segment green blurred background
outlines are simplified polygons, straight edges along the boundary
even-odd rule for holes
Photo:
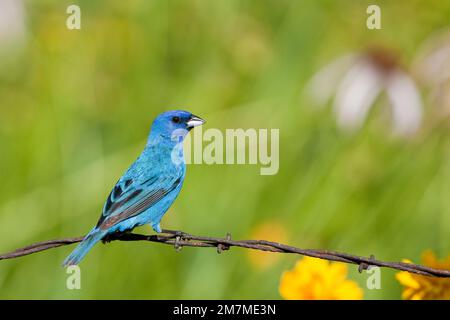
[[[114,183],[143,148],[152,119],[162,111],[183,107],[208,120],[204,128],[280,128],[280,170],[276,176],[261,176],[256,165],[189,165],[186,180],[181,194],[162,222],[163,228],[182,230],[199,235],[223,236],[229,231],[235,239],[264,237],[302,247],[333,249],[388,260],[410,259],[419,263],[422,251],[430,248],[441,258],[450,252],[450,157],[449,126],[444,124],[428,125],[413,140],[393,138],[386,123],[373,113],[362,130],[349,135],[338,129],[331,108],[316,110],[302,92],[309,79],[324,65],[346,53],[362,50],[375,43],[395,49],[405,66],[409,64],[423,40],[449,23],[450,3],[443,1],[377,1],[382,9],[382,30],[367,30],[366,25],[366,7],[374,1],[187,0],[65,1],[24,1],[25,27],[20,45],[0,52],[0,181],[0,253],[37,241],[84,234],[96,223],[104,201]],[[60,263],[74,246],[68,246],[17,259],[0,261],[0,298],[67,299],[72,298],[217,299],[279,299],[278,286],[282,272],[292,268],[299,257],[291,255],[255,255],[237,247],[219,256],[214,249],[185,248],[180,252],[160,244],[137,242],[115,242],[108,245],[98,244],[81,264],[82,290],[66,290],[66,274]],[[367,275],[357,273],[357,267],[351,265],[349,277],[365,288],[365,298],[399,299],[401,291],[393,270],[382,270],[382,290],[368,290],[365,286]],[[66,7],[77,3],[81,8],[81,30],[68,30]],[[150,227],[141,227],[137,231],[151,233]],[[426,103],[425,115],[435,106]]]

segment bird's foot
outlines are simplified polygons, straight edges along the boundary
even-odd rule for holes
[[[104,236],[101,241],[102,241],[103,245],[104,244],[110,243],[113,240],[110,234],[108,234]]]
[[[175,237],[179,236],[180,237],[187,236],[188,234],[182,231],[173,230],[163,229],[162,228],[162,233],[170,234],[174,236]]]
[[[130,231],[117,231],[110,234],[105,235],[101,240],[103,244],[106,244],[111,242],[111,241],[119,239],[122,236],[126,234],[132,232]]]
[[[184,232],[180,231],[170,230],[163,229],[162,232],[163,233],[169,234],[172,235],[173,238],[175,238],[174,245],[175,250],[178,252],[182,249],[183,245],[182,244],[183,241],[188,240],[188,234]]]

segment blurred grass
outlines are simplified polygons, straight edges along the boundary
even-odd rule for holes
[[[380,43],[398,50],[407,65],[426,36],[448,24],[450,4],[439,1],[381,1],[383,30],[369,31],[365,27],[367,1],[166,1],[86,1],[78,1],[82,11],[82,30],[70,31],[65,28],[66,8],[72,1],[26,1],[28,33],[24,47],[13,56],[0,59],[0,178],[3,182],[0,194],[0,253],[39,240],[84,234],[96,222],[105,198],[116,180],[140,152],[152,120],[159,112],[181,106],[207,119],[206,128],[280,128],[280,172],[274,176],[260,176],[257,166],[190,165],[182,193],[163,221],[163,227],[199,234],[219,236],[231,231],[234,238],[249,238],[259,225],[275,219],[284,227],[290,244],[305,247],[326,248],[391,260],[406,258],[419,262],[421,252],[431,247],[441,257],[450,252],[450,153],[447,126],[430,129],[412,141],[395,140],[389,134],[385,124],[374,115],[362,131],[352,137],[338,132],[330,110],[316,111],[300,93],[307,81],[318,68],[340,54],[362,49],[373,43]],[[278,283],[282,271],[292,267],[297,257],[283,255],[267,268],[257,268],[244,250],[234,249],[219,256],[213,250],[184,248],[180,254],[166,246],[143,243],[114,243],[107,246],[97,245],[82,264],[82,290],[68,291],[65,286],[67,274],[59,265],[72,248],[66,247],[23,258],[0,262],[0,298],[158,298],[262,298],[279,298]],[[381,290],[365,291],[365,298],[397,299],[401,295],[392,271],[383,270]],[[351,276],[365,288],[366,276],[357,274],[356,267],[351,267]]]

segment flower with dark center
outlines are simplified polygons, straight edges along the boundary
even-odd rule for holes
[[[366,119],[370,110],[379,96],[384,92],[390,105],[394,132],[399,135],[406,136],[412,135],[420,128],[423,110],[421,98],[417,88],[413,80],[406,70],[399,64],[397,55],[391,51],[379,47],[375,47],[361,54],[349,54],[338,59],[323,68],[314,75],[307,87],[308,91],[319,105],[325,105],[333,96],[333,108],[336,114],[338,125],[344,129],[355,130],[361,127]]]

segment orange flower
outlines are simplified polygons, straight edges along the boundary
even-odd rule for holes
[[[325,260],[310,257],[306,257],[297,262],[295,268],[292,270],[284,272],[281,278],[279,290],[281,295],[284,299],[295,300],[361,300],[363,297],[363,290],[358,286],[356,282],[347,279],[347,264],[336,262],[329,262]]]
[[[396,274],[396,278],[404,287],[402,294],[402,298],[406,300],[435,300],[437,299],[450,300],[450,278],[438,278],[423,276],[403,271]],[[438,269],[450,269],[450,254],[442,262],[438,261],[435,255],[431,250],[426,250],[422,256],[422,261],[424,265]],[[411,263],[408,259],[403,262]]]

